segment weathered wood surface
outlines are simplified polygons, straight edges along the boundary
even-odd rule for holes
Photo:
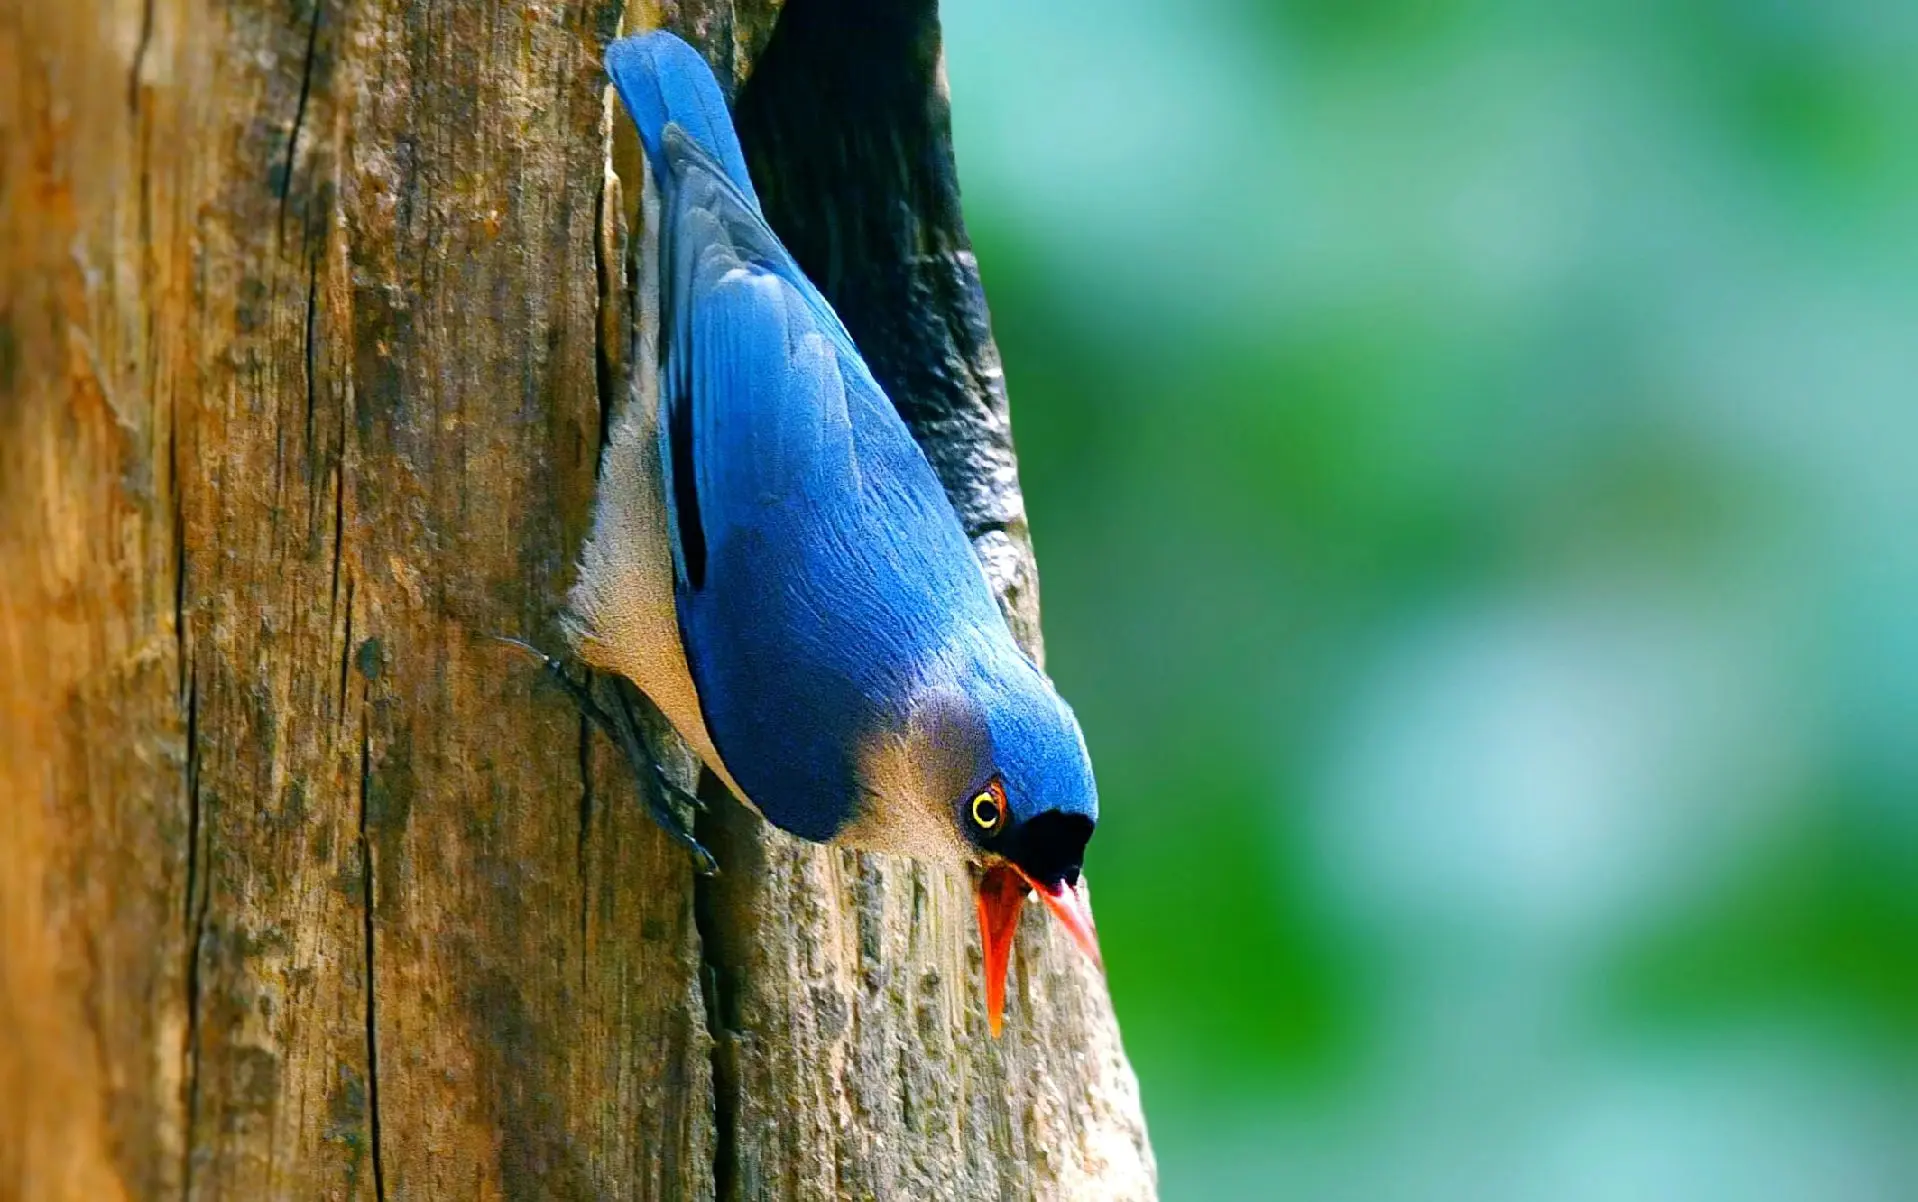
[[[1102,982],[1033,907],[1012,979],[1006,1038],[986,1038],[965,884],[909,863],[808,848],[721,804],[701,824],[727,874],[701,884],[644,815],[622,762],[493,632],[559,645],[558,611],[585,528],[604,414],[629,382],[627,225],[638,164],[615,137],[599,52],[617,31],[670,23],[738,80],[762,54],[771,67],[742,97],[742,125],[775,222],[830,292],[927,444],[1029,633],[1037,606],[996,366],[957,212],[912,164],[949,167],[930,5],[796,0],[777,36],[772,5],[414,4],[394,0],[0,0],[0,760],[0,1198],[1150,1197],[1152,1160]],[[816,53],[842,18],[876,38],[919,37],[882,76],[916,105],[861,106],[844,58]],[[861,115],[920,123],[932,157],[862,159]],[[905,219],[837,241],[821,214],[885,200],[851,186],[890,188]],[[833,105],[843,146],[808,144],[779,122],[809,105]],[[872,317],[914,305],[950,335],[918,349]]]

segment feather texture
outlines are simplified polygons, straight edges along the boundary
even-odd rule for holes
[[[679,634],[699,713],[696,718],[730,784],[775,824],[803,838],[974,859],[981,845],[963,834],[956,807],[991,775],[1003,779],[1016,821],[1045,809],[1097,814],[1089,765],[1071,712],[1017,647],[940,482],[838,319],[764,221],[715,80],[695,52],[665,33],[609,46],[607,67],[638,128],[660,196],[658,275],[661,351],[652,502],[662,510]]]

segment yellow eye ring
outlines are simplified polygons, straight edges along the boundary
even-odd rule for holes
[[[969,808],[972,820],[983,832],[994,833],[1004,825],[1006,818],[1006,809],[1002,788],[995,780],[989,786],[972,797]]]

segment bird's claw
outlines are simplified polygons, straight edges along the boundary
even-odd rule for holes
[[[653,788],[642,790],[648,812],[663,832],[690,854],[700,875],[711,877],[720,874],[716,859],[699,841],[671,802],[679,801],[699,811],[706,808],[695,792],[671,779],[661,764],[654,758],[639,731],[626,698],[615,689],[616,704],[610,714],[592,695],[592,670],[587,668],[585,684],[573,679],[561,660],[520,639],[494,634],[495,641],[511,646],[537,659],[591,723],[620,747],[635,773],[650,778]]]
[[[693,860],[695,869],[702,876],[712,877],[719,875],[719,867],[714,857],[698,840],[666,797],[667,792],[676,797],[688,795],[687,791],[664,780],[662,771],[654,764],[655,781],[662,786],[661,790],[648,792],[646,803],[649,814],[669,838],[687,851]]]
[[[658,789],[672,798],[696,811],[703,812],[708,808],[705,801],[698,796],[697,792],[687,788],[669,776],[662,765],[655,760],[649,760],[649,765],[655,784]]]

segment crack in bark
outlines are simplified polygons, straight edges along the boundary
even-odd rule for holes
[[[335,465],[335,501],[333,553],[331,567],[330,607],[337,611],[339,603],[339,591],[343,553],[344,499],[344,465],[342,445],[341,458]]]
[[[317,277],[320,256],[313,256],[308,259],[309,272],[303,343],[305,418],[305,446],[310,480],[317,466],[315,456],[317,369],[316,317],[317,313]],[[309,508],[309,522],[313,515]]]
[[[286,135],[286,159],[280,163],[280,212],[274,221],[274,236],[277,240],[286,234],[286,199],[293,191],[293,155],[299,151],[299,129],[307,120],[307,98],[313,94],[313,52],[320,39],[320,13],[326,12],[326,4],[320,0],[313,0],[313,21],[307,22],[307,55],[299,68],[299,102],[293,106],[293,127]]]
[[[615,323],[622,307],[613,302],[626,288],[625,274],[617,250],[617,213],[608,211],[608,195],[618,177],[611,169],[611,143],[609,135],[604,149],[606,174],[595,200],[593,244],[597,285],[596,308],[597,337],[595,343],[595,387],[598,410],[598,448],[594,458],[596,478],[605,448],[609,443],[619,375],[618,340],[630,332],[612,327],[608,319],[609,310]]]
[[[350,673],[353,657],[353,621],[354,582],[350,575],[347,579],[347,590],[340,660],[339,697],[340,721],[345,722]]]
[[[297,146],[310,94],[318,30],[324,9],[324,0],[314,0],[313,11],[307,34],[307,41],[303,62],[301,85],[294,118],[287,140],[286,151],[281,170],[275,233],[276,242],[282,240],[287,198],[291,192]]]
[[[578,810],[579,824],[576,851],[580,891],[579,904],[579,929],[581,941],[581,985],[583,994],[587,984],[587,941],[590,905],[590,882],[588,876],[588,849],[594,810],[593,783],[591,771],[591,752],[593,729],[590,719],[582,712],[579,722],[579,763],[581,778],[581,791]]]
[[[185,981],[186,1031],[181,1051],[184,1133],[181,1149],[181,1196],[191,1198],[194,1172],[194,1147],[200,1099],[200,953],[206,921],[208,890],[202,878],[204,866],[201,848],[204,826],[199,784],[200,765],[197,673],[192,662],[188,616],[186,542],[177,407],[169,415],[167,427],[167,469],[172,528],[173,612],[177,659],[176,692],[185,717],[183,786],[187,823],[182,922],[186,946]],[[149,206],[147,202],[148,174],[143,164],[141,190],[143,243],[148,241]],[[152,6],[149,0],[140,48],[143,56],[150,33]]]
[[[619,180],[612,166],[611,123],[602,124],[602,178],[594,200],[592,243],[595,273],[594,316],[595,322],[594,367],[597,442],[593,456],[595,491],[611,433],[622,360],[618,353],[619,338],[631,336],[618,317],[629,309],[618,302],[628,283],[618,255],[620,214],[608,203]],[[586,990],[588,971],[587,939],[590,915],[590,883],[588,873],[588,853],[594,805],[591,759],[593,724],[585,713],[580,714],[579,763],[581,782],[576,859],[580,890],[578,919],[581,942],[581,988]],[[612,19],[612,28],[617,31],[623,0]],[[586,687],[591,690],[594,678],[589,674]],[[602,96],[602,114],[609,102]]]
[[[737,1123],[737,1076],[731,1052],[731,1011],[737,1006],[728,972],[720,957],[720,904],[718,879],[691,873],[694,920],[700,958],[699,983],[707,1021],[711,1062],[711,1091],[714,1125],[713,1181],[715,1202],[723,1202],[735,1196],[738,1156]],[[694,831],[700,842],[710,848],[719,830],[715,806],[709,805],[695,816]],[[701,792],[710,796],[723,790],[708,774],[702,774]]]
[[[167,440],[168,486],[172,526],[173,611],[178,665],[176,691],[183,699],[188,697],[190,660],[188,648],[189,631],[186,616],[186,552],[178,429],[177,404],[168,415]],[[190,765],[194,750],[189,740],[188,753]]]
[[[365,710],[362,706],[361,760],[358,825],[361,856],[364,956],[363,962],[365,1003],[364,1012],[367,1064],[367,1097],[368,1131],[376,1201],[383,1202],[386,1197],[380,1126],[380,1084],[376,1003],[375,954],[375,863],[368,818],[368,800],[371,787],[370,737],[365,727]]]
[[[201,949],[204,939],[210,889],[202,877],[205,868],[201,851],[204,825],[199,785],[197,670],[188,674],[185,702],[186,716],[186,795],[188,818],[184,927],[187,944],[186,981],[187,1024],[184,1049],[185,1135],[182,1148],[182,1196],[191,1199],[194,1173],[194,1152],[200,1104],[200,1021]]]
[[[129,74],[127,103],[130,111],[137,112],[140,76],[143,69],[144,60],[151,42],[154,20],[154,0],[145,0],[142,8],[141,27]]]

